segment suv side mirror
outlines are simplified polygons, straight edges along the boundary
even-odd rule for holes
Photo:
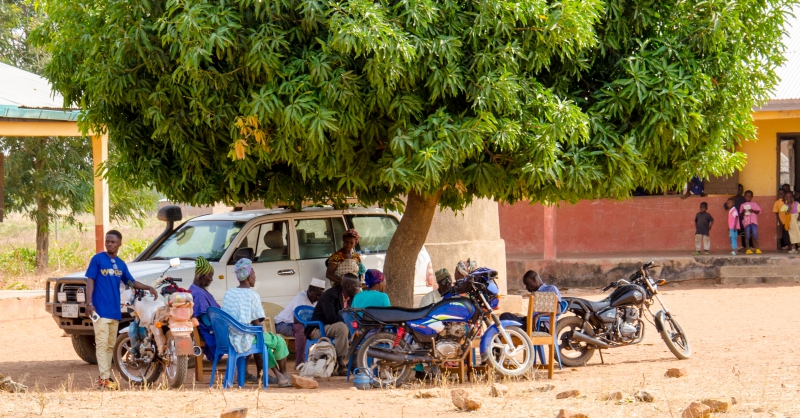
[[[234,254],[229,263],[230,264],[234,264],[243,258],[247,258],[253,261],[254,255],[254,249],[249,247],[241,248],[236,250]]]
[[[159,209],[157,213],[157,219],[166,222],[176,222],[182,220],[182,212],[180,206],[174,205],[168,205]]]

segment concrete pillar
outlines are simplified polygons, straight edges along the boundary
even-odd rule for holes
[[[555,241],[556,229],[556,209],[555,205],[544,205],[544,225],[543,232],[544,242],[543,251],[545,260],[552,260],[556,259],[556,245]]]
[[[108,135],[92,135],[92,148],[93,164],[95,173],[94,182],[94,202],[95,232],[96,252],[100,252],[104,251],[105,234],[109,224],[109,192],[107,180],[99,174],[100,165],[107,161],[108,155]]]

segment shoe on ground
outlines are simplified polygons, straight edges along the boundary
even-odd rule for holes
[[[732,251],[730,254],[733,256],[736,256],[737,254],[737,252],[736,251]]]
[[[278,379],[275,377],[271,375],[268,375],[268,384],[273,385],[278,384]]]
[[[260,382],[257,376],[253,375],[254,374],[247,373],[245,378],[245,382],[248,383],[256,383],[256,384]]]
[[[708,255],[711,253],[709,251],[705,251],[704,254],[704,255]]]
[[[760,249],[756,249],[755,252],[755,254],[762,254],[762,251]]]
[[[747,251],[746,249],[746,254],[749,255],[753,254],[753,251],[749,249]]]
[[[697,256],[702,254],[698,251],[696,251],[692,253],[693,256]]]
[[[797,254],[798,252],[798,251],[793,249],[793,250],[788,251],[789,254]]]
[[[97,389],[106,390],[117,390],[119,387],[116,382],[115,382],[111,379],[106,379],[98,378],[98,379],[95,383],[95,385]]]

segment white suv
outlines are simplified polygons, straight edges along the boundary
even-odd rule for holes
[[[128,263],[129,270],[137,281],[150,284],[169,267],[169,259],[178,258],[184,260],[179,267],[172,269],[166,274],[183,279],[181,286],[188,288],[194,277],[194,259],[199,256],[206,258],[214,268],[214,280],[208,289],[217,300],[221,301],[227,288],[239,286],[233,271],[235,261],[243,257],[252,258],[257,280],[255,288],[263,301],[285,306],[299,291],[307,288],[312,278],[325,278],[325,260],[342,246],[342,233],[351,227],[357,230],[361,238],[356,248],[367,268],[383,269],[386,251],[400,219],[399,214],[378,209],[354,208],[342,210],[323,208],[306,208],[298,212],[285,209],[238,211],[196,217],[182,224],[168,235],[160,237],[134,261]],[[430,291],[425,278],[432,273],[430,257],[424,247],[418,256],[415,272],[415,297]],[[84,271],[65,278],[84,278]]]

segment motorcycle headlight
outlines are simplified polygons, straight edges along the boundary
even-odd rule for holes
[[[495,282],[490,282],[487,287],[487,290],[493,295],[498,295],[499,293],[499,289]]]

